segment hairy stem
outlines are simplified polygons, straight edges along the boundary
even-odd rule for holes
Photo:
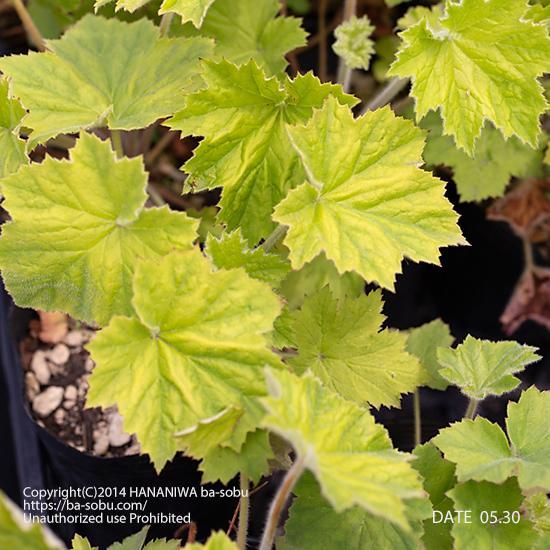
[[[318,55],[319,77],[322,82],[326,82],[328,77],[328,58],[327,29],[326,22],[327,0],[319,0],[318,13],[318,24],[319,42]]]
[[[422,443],[421,422],[421,415],[420,396],[419,389],[415,389],[413,400],[414,408],[415,444],[415,447]]]
[[[275,229],[266,239],[262,245],[263,251],[267,252],[271,251],[284,237],[287,231],[287,226],[278,225]]]
[[[161,19],[160,26],[160,36],[164,36],[168,35],[174,16],[174,12],[168,12],[163,15]]]
[[[304,471],[305,465],[305,458],[299,456],[288,471],[271,505],[266,526],[263,533],[261,544],[258,550],[271,550],[280,518],[282,512],[295,485]]]
[[[409,79],[393,78],[367,103],[363,109],[361,114],[365,114],[366,112],[380,108],[390,102],[405,88],[409,81]]]
[[[340,58],[339,60],[337,82],[341,84],[345,92],[349,92],[351,88],[353,69],[347,66],[344,59]],[[356,14],[357,4],[357,0],[345,0],[343,16],[343,21],[346,21]]]
[[[532,272],[535,266],[533,247],[531,241],[528,236],[524,236],[522,239],[523,250],[524,254],[525,270],[526,271]]]
[[[242,471],[240,474],[240,495],[239,518],[237,538],[237,545],[240,550],[246,550],[249,518],[249,479]]]
[[[474,419],[477,413],[479,402],[478,400],[471,398],[468,405],[467,409],[465,413],[464,418],[469,419]]]
[[[121,134],[119,130],[111,130],[111,140],[113,148],[116,154],[117,158],[121,159],[124,155],[124,151],[122,143],[122,138]]]
[[[45,51],[46,48],[44,39],[31,17],[23,1],[24,0],[12,0],[13,6],[19,17],[27,34],[36,48],[40,51]]]

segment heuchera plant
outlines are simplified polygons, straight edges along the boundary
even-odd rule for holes
[[[284,507],[295,493],[278,549],[450,548],[549,548],[547,493],[550,489],[550,393],[530,388],[509,404],[506,429],[475,415],[479,401],[518,388],[517,373],[539,358],[535,349],[512,341],[488,342],[469,336],[455,348],[448,326],[439,319],[406,333],[384,327],[382,292],[364,293],[365,281],[391,291],[404,259],[438,264],[442,247],[466,244],[442,182],[423,164],[451,166],[462,200],[476,200],[502,194],[511,177],[542,169],[544,140],[540,119],[548,106],[539,79],[550,70],[549,8],[543,3],[529,6],[522,0],[451,0],[433,8],[412,8],[398,24],[399,47],[386,83],[367,104],[352,95],[353,69],[368,69],[375,50],[369,18],[356,16],[354,2],[347,0],[334,47],[340,58],[339,83],[323,82],[311,72],[289,76],[285,55],[306,42],[300,19],[279,14],[278,0],[164,0],[157,9],[162,18],[159,27],[145,17],[131,23],[90,13],[71,25],[60,39],[44,42],[20,1],[14,1],[39,52],[0,58],[0,189],[11,220],[3,226],[0,241],[0,269],[8,290],[18,305],[66,313],[99,329],[88,349],[96,365],[89,379],[88,406],[118,406],[127,432],[134,434],[158,471],[179,451],[199,460],[204,482],[228,481],[238,475],[245,490],[275,469],[287,469],[267,519],[261,550],[272,548]],[[184,167],[186,193],[221,188],[216,222],[224,231],[198,238],[198,219],[160,205],[148,207],[148,195],[161,202],[148,183],[146,158],[126,156],[124,142],[129,134],[158,122],[185,135],[203,138]],[[456,385],[471,400],[464,419],[444,429],[433,440],[421,445],[418,387],[441,389]],[[399,405],[402,394],[415,392],[417,446],[411,455],[394,449],[386,429],[375,421],[369,409]],[[1,536],[20,541],[19,548],[56,548],[59,544],[37,527],[21,528],[9,503],[0,504]],[[218,532],[205,544],[185,547],[224,550],[247,547],[248,504],[242,498],[237,542]],[[68,159],[31,162],[28,155],[39,145],[77,134]],[[415,112],[402,119],[387,104],[410,83]],[[431,513],[466,509],[473,510],[472,524],[433,523]],[[116,9],[132,12],[149,3],[145,0],[116,0]],[[146,530],[134,536],[132,549],[144,546]],[[177,548],[178,541],[156,541],[154,548]],[[76,536],[74,549],[92,548],[86,540]],[[498,521],[485,521],[484,511],[495,512]],[[96,0],[96,9],[111,2]]]

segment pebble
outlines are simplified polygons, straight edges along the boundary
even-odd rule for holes
[[[76,331],[69,332],[64,339],[63,342],[67,345],[71,347],[81,347],[86,340],[85,335],[81,331],[75,330]]]
[[[78,391],[76,387],[72,385],[70,385],[66,387],[64,395],[64,399],[67,400],[72,401],[76,401],[76,400],[78,396]]]
[[[46,352],[39,350],[35,352],[31,361],[31,368],[35,375],[38,382],[42,385],[46,385],[50,382],[51,373],[46,358]]]
[[[69,360],[70,354],[69,348],[65,344],[58,344],[52,349],[47,352],[47,358],[52,362],[57,365],[63,365]]]
[[[85,367],[86,371],[91,372],[93,369],[95,365],[94,361],[89,357],[86,358]]]
[[[36,396],[32,403],[32,407],[36,414],[42,417],[49,416],[54,410],[58,408],[62,401],[64,392],[63,388],[58,386],[50,386],[43,392]]]
[[[54,419],[57,424],[62,424],[65,418],[65,411],[61,408],[60,408],[56,410],[54,414]]]
[[[103,455],[107,453],[109,446],[109,437],[107,432],[102,430],[94,430],[94,454],[99,455]]]
[[[119,413],[114,413],[111,417],[111,422],[109,426],[109,443],[114,447],[120,447],[130,442],[131,438],[129,434],[125,433],[123,425],[123,420]]]
[[[39,394],[40,390],[40,385],[34,373],[29,371],[25,375],[25,382],[27,393],[28,399],[31,401]]]

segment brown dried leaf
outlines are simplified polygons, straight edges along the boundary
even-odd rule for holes
[[[47,312],[39,311],[40,323],[40,331],[38,335],[39,338],[42,342],[54,344],[61,342],[68,332],[68,319],[66,314],[59,312]]]
[[[500,320],[506,333],[510,334],[516,331],[522,323],[528,320],[535,321],[550,330],[550,268],[535,267],[531,270],[525,271],[518,283],[512,296],[505,310],[501,316]]]
[[[533,242],[543,242],[549,238],[550,202],[550,180],[527,179],[523,181],[513,190],[492,204],[487,213],[488,219],[507,222],[520,237],[527,236]]]

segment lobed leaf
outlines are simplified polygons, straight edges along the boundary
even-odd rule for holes
[[[19,138],[19,128],[25,111],[17,100],[10,99],[8,92],[8,83],[5,79],[0,79],[0,149],[2,152],[0,159],[0,178],[17,171],[21,165],[28,163],[28,158],[25,151],[25,142]]]
[[[329,388],[347,399],[361,403],[367,402],[377,407],[381,405],[398,406],[401,394],[413,391],[421,382],[421,369],[418,360],[406,352],[406,336],[396,331],[382,330],[381,326],[385,319],[381,312],[383,304],[380,291],[354,298],[345,298],[339,301],[334,298],[329,288],[325,288],[306,298],[300,310],[289,313],[285,321],[285,332],[290,345],[298,350],[298,355],[289,359],[289,363],[299,375],[309,369]]]
[[[289,129],[289,136],[304,165],[308,181],[292,191],[275,209],[274,220],[290,227],[284,242],[289,247],[292,267],[298,269],[323,251],[341,273],[355,271],[368,281],[375,281],[384,287],[393,289],[395,276],[400,271],[403,258],[408,257],[416,261],[439,263],[439,249],[444,246],[465,243],[457,224],[457,216],[444,196],[443,182],[418,168],[424,143],[422,132],[409,121],[396,117],[388,107],[369,113],[355,120],[349,109],[339,104],[335,98],[329,98],[321,110],[317,111],[306,126],[296,126]]]
[[[546,27],[523,18],[528,8],[524,0],[464,0],[458,3],[447,0],[445,12],[435,24],[432,18],[425,18],[402,33],[403,44],[390,71],[390,75],[413,79],[411,94],[415,99],[416,118],[421,119],[431,110],[440,109],[443,120],[444,134],[453,136],[458,147],[472,157],[485,120],[490,120],[506,139],[514,135],[535,148],[541,131],[539,119],[547,106],[538,77],[550,70],[550,41]]]
[[[282,81],[266,77],[263,71],[252,61],[238,68],[225,60],[219,63],[205,62],[203,76],[208,87],[188,97],[185,108],[167,122],[173,128],[189,134],[206,136],[184,167],[199,189],[223,187],[219,219],[227,224],[230,231],[240,227],[244,236],[253,245],[270,233],[274,226],[271,220],[272,208],[283,199],[289,190],[303,180],[304,174],[298,157],[288,140],[285,130],[286,123],[307,122],[315,107],[321,106],[326,97],[333,94],[343,103],[354,105],[356,100],[342,92],[339,86],[323,84],[310,73],[298,76],[293,82],[285,76]]]
[[[334,33],[336,40],[332,47],[335,53],[344,60],[347,66],[352,69],[361,69],[368,70],[371,57],[374,52],[374,42],[369,38],[375,28],[371,23],[368,17],[364,16],[360,18],[353,16],[340,24],[336,29]]]
[[[50,311],[64,311],[79,319],[102,325],[106,325],[114,314],[128,315],[132,313],[132,278],[137,259],[157,259],[173,250],[191,249],[197,224],[182,213],[171,212],[167,207],[145,209],[147,178],[140,159],[117,160],[108,143],[84,132],[71,152],[71,161],[48,158],[42,163],[22,167],[17,174],[6,177],[2,182],[6,208],[13,220],[3,225],[0,241],[0,267],[7,288],[19,305]]]
[[[507,430],[510,444],[500,426],[478,416],[475,420],[464,420],[440,431],[434,442],[443,452],[448,460],[456,463],[458,481],[473,480],[500,483],[513,476],[517,476],[520,487],[525,490],[536,488],[550,489],[550,437],[546,420],[550,412],[550,392],[540,392],[534,386],[521,394],[518,404],[511,402],[508,406]]]
[[[88,15],[82,19],[59,40],[47,41],[49,51],[42,53],[31,52],[27,55],[0,58],[0,70],[10,78],[14,94],[30,112],[24,119],[24,125],[32,128],[31,139],[35,145],[61,133],[76,132],[83,128],[103,126],[118,130],[142,129],[160,118],[173,114],[183,106],[185,93],[195,89],[199,71],[199,59],[211,54],[212,43],[206,38],[159,38],[159,30],[150,21],[143,19],[129,24],[116,20]]]
[[[226,534],[221,531],[212,534],[209,538],[205,544],[197,543],[189,543],[184,546],[184,550],[238,550],[237,546]]]
[[[439,373],[451,383],[459,387],[463,393],[472,399],[481,400],[490,395],[501,395],[514,389],[519,385],[520,381],[514,374],[524,370],[526,366],[540,359],[536,348],[511,341],[493,342],[485,340],[480,340],[468,335],[462,344],[455,349],[438,349],[437,358],[442,367]]]
[[[255,429],[263,413],[257,399],[266,393],[262,373],[265,365],[280,366],[279,360],[266,346],[265,334],[269,332],[280,308],[278,300],[267,285],[249,278],[242,269],[213,272],[207,260],[196,249],[182,254],[173,253],[160,260],[139,263],[133,279],[133,317],[114,317],[108,327],[102,330],[88,346],[96,366],[91,377],[87,405],[107,407],[117,403],[127,433],[136,433],[144,452],[149,454],[158,470],[168,461],[182,445],[174,435],[229,408],[243,409],[243,414],[234,429],[230,446],[239,451],[248,432]]]
[[[405,500],[424,497],[419,478],[407,462],[408,455],[393,450],[386,430],[375,422],[371,414],[356,404],[345,400],[324,386],[309,372],[300,377],[283,370],[268,372],[268,385],[271,396],[261,399],[269,414],[262,420],[262,425],[289,441],[294,448],[298,460],[304,461],[305,468],[314,474],[321,487],[321,492],[336,512],[342,512],[357,505],[374,515],[392,522],[407,532],[410,528],[406,514]]]

